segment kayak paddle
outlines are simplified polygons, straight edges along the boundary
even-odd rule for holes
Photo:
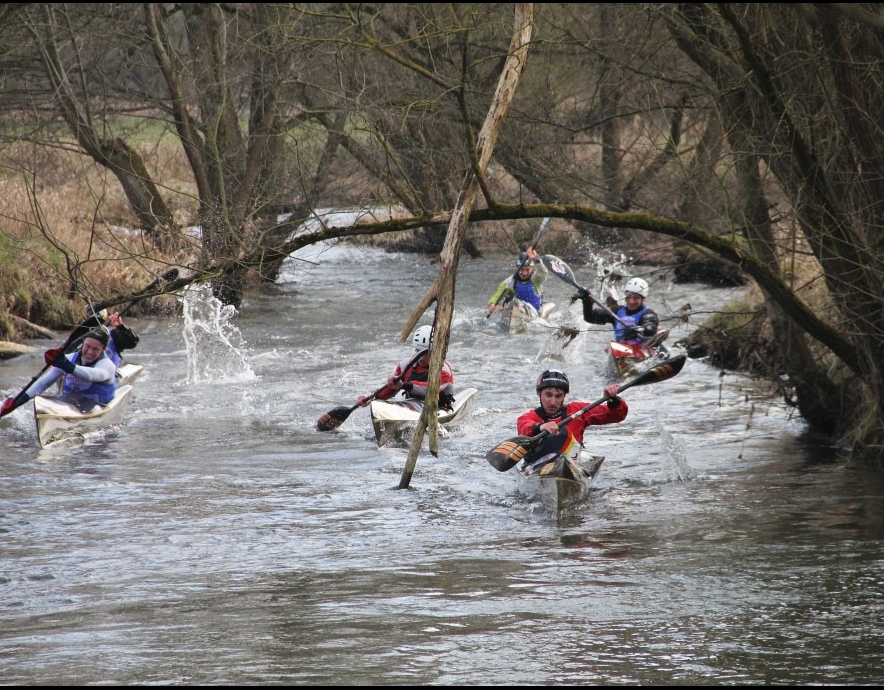
[[[531,245],[530,249],[536,249],[541,239],[545,233],[551,219],[548,217],[543,219],[543,220],[532,245]],[[518,274],[525,262],[520,262],[517,266],[516,270],[514,273],[513,278],[514,284],[518,277]],[[503,299],[506,291],[504,291],[495,303],[495,306],[499,305]],[[485,318],[489,318],[493,312],[489,310]]]
[[[354,411],[359,407],[376,398],[377,395],[387,387],[386,383],[366,397],[362,405],[358,403],[350,407],[342,406],[334,408],[323,414],[318,420],[316,425],[317,431],[324,432],[334,430],[338,428],[350,415]],[[416,353],[399,375],[394,378],[394,383],[402,379],[405,375],[416,363],[421,356],[427,352],[427,350],[421,350]]]
[[[548,270],[565,282],[578,289],[578,291],[584,291],[594,303],[598,304],[601,308],[622,325],[626,326],[621,319],[616,316],[616,314],[603,303],[593,296],[590,291],[576,282],[572,271],[566,263],[556,256],[547,254],[542,256],[541,260]]]
[[[514,437],[500,443],[486,454],[486,460],[497,470],[503,472],[512,468],[530,452],[549,432],[543,431],[533,437],[519,436]],[[630,387],[649,384],[667,380],[678,374],[683,367],[687,359],[686,355],[679,355],[649,369],[619,386],[617,391],[618,395]],[[569,422],[610,399],[606,396],[576,411],[559,422],[557,427],[561,428]]]
[[[65,342],[61,347],[63,353],[72,352],[84,339],[93,326],[101,325],[100,319],[93,314],[73,329]],[[171,281],[176,279],[178,275],[178,269],[172,268],[161,276],[153,281],[134,298],[119,312],[121,316],[125,315],[135,304],[145,298],[149,292],[162,283]],[[16,401],[50,368],[51,364],[46,364],[22,389],[15,397]],[[17,404],[5,414],[9,414],[21,405]]]

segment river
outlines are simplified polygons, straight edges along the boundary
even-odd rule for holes
[[[572,381],[571,399],[595,400],[603,394],[603,350],[611,330],[583,323],[568,286],[551,275],[545,295],[559,305],[548,327],[510,337],[486,313],[484,303],[513,265],[510,259],[461,260],[449,354],[458,387],[477,387],[475,414],[465,426],[442,438],[438,458],[423,450],[408,489],[397,489],[408,449],[377,448],[366,409],[356,410],[338,430],[320,434],[314,426],[321,413],[374,391],[411,350],[396,335],[438,270],[426,257],[341,246],[303,249],[279,282],[247,297],[241,314],[226,310],[197,290],[188,295],[181,316],[129,319],[142,340],[126,359],[146,366],[123,423],[60,447],[38,448],[30,404],[0,421],[4,475],[0,493],[0,682],[9,685],[141,684],[478,685],[598,684],[618,685],[880,684],[884,598],[884,488],[876,474],[845,464],[839,451],[812,437],[766,385],[693,359],[671,380],[626,391],[630,412],[624,423],[589,429],[588,446],[606,458],[587,500],[558,517],[518,493],[515,471],[497,472],[485,460],[486,451],[515,433],[515,417],[537,404],[533,381],[546,366],[563,367]],[[650,301],[671,331],[669,346],[738,294],[738,289],[673,284],[653,274]],[[39,352],[0,364],[2,394],[15,394],[43,364]],[[594,289],[595,269],[573,265],[578,281]],[[563,349],[562,324],[581,330]],[[690,324],[673,318],[687,302],[693,310]]]

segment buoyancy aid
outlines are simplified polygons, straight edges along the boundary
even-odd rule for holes
[[[76,393],[105,405],[113,400],[116,390],[116,380],[114,376],[109,382],[94,382],[82,379],[73,374],[69,374],[64,377],[63,393]],[[109,359],[105,353],[91,365],[80,362],[82,353],[78,350],[70,360],[76,365],[89,367],[94,366],[103,359]]]
[[[618,320],[614,324],[614,339],[619,342],[625,342],[631,344],[642,342],[638,339],[630,340],[624,340],[624,334],[628,328],[638,328],[638,324],[644,314],[650,308],[645,306],[630,315],[624,305],[617,313]]]
[[[536,291],[533,281],[530,279],[526,281],[516,280],[514,283],[516,298],[533,306],[539,312],[542,304],[542,297]]]

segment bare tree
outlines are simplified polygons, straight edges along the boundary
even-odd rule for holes
[[[423,407],[400,483],[399,488],[408,488],[426,428],[430,429],[430,451],[438,455],[438,424],[437,417],[440,375],[446,357],[451,323],[454,311],[456,279],[460,248],[464,240],[469,214],[482,187],[487,189],[486,172],[492,157],[495,145],[516,91],[520,77],[528,57],[533,21],[533,3],[517,3],[515,7],[514,32],[495,95],[491,102],[486,120],[476,139],[472,166],[465,176],[460,195],[452,213],[438,277],[414,312],[400,335],[404,338],[411,330],[430,303],[437,300],[438,306],[434,321],[434,342],[431,348],[426,403]]]
[[[274,269],[293,249],[325,239],[383,232],[424,231],[428,249],[446,256],[446,281],[457,273],[452,250],[468,244],[464,221],[512,224],[544,217],[565,219],[593,240],[653,235],[701,248],[751,275],[763,292],[780,354],[773,371],[788,381],[785,391],[812,428],[854,444],[859,458],[884,459],[884,369],[877,360],[884,342],[882,214],[881,58],[879,9],[873,5],[677,4],[639,5],[537,5],[530,54],[486,169],[476,142],[510,51],[512,6],[486,3],[470,5],[86,5],[75,15],[60,5],[30,5],[5,13],[9,23],[0,28],[0,63],[7,78],[0,114],[29,112],[27,138],[58,147],[60,122],[82,152],[115,172],[143,226],[171,227],[157,196],[163,184],[147,162],[143,171],[126,152],[139,150],[114,130],[125,113],[168,123],[188,157],[203,243],[192,273],[174,283],[211,279],[224,299],[236,304],[250,271],[272,278]],[[291,235],[295,225],[323,204],[346,203],[370,208],[390,201],[402,204],[413,215],[379,223]],[[462,199],[465,169],[475,172],[479,193],[467,209]],[[431,299],[449,299],[447,281]],[[275,221],[281,211],[291,213],[291,221]]]

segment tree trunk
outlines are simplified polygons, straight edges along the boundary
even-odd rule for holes
[[[440,271],[433,285],[413,313],[401,334],[404,340],[428,306],[435,300],[437,304],[433,327],[433,344],[430,351],[430,365],[426,401],[410,446],[406,464],[398,488],[408,488],[425,432],[430,431],[429,446],[432,453],[438,456],[438,423],[437,419],[440,374],[446,357],[454,308],[457,266],[461,247],[466,233],[468,219],[479,190],[479,178],[485,176],[498,137],[513,99],[520,76],[527,60],[532,32],[534,7],[533,3],[516,3],[515,8],[515,26],[506,61],[485,121],[476,141],[475,152],[476,168],[467,172],[449,224],[445,245],[440,256]]]
[[[109,138],[99,136],[88,114],[88,107],[78,99],[68,77],[70,69],[60,56],[55,30],[57,25],[54,6],[46,4],[40,6],[44,18],[42,33],[31,23],[28,27],[41,49],[41,55],[47,76],[55,89],[55,95],[64,118],[71,132],[85,152],[97,163],[109,169],[118,179],[146,235],[152,238],[161,249],[169,249],[178,236],[178,229],[172,213],[152,179],[140,155],[119,138]],[[81,98],[88,99],[88,94],[83,94]]]

